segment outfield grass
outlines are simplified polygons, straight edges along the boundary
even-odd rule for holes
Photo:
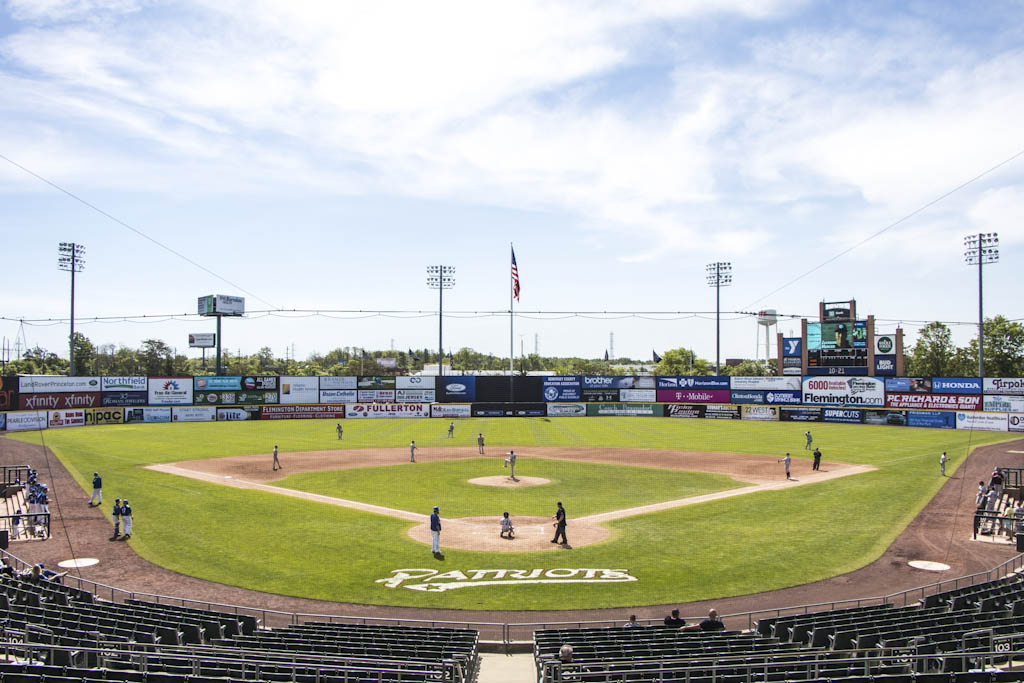
[[[953,473],[973,446],[1012,439],[1014,435],[886,427],[818,424],[810,426],[826,460],[873,465],[878,471],[775,492],[764,492],[614,521],[614,539],[598,545],[566,551],[503,554],[450,550],[442,563],[431,558],[428,548],[406,537],[410,522],[261,492],[229,488],[142,469],[151,463],[263,453],[278,443],[282,453],[324,449],[405,447],[414,438],[421,450],[474,446],[477,432],[484,432],[489,447],[589,446],[752,453],[776,458],[789,449],[796,458],[810,458],[803,445],[804,424],[633,418],[499,418],[456,420],[456,439],[445,439],[447,420],[345,421],[345,442],[337,443],[332,422],[311,420],[205,424],[124,425],[15,434],[5,437],[49,445],[82,486],[85,504],[93,470],[102,472],[108,498],[129,497],[137,517],[131,545],[145,559],[188,575],[263,591],[333,601],[473,609],[570,609],[668,603],[750,593],[806,583],[855,569],[875,560],[944,483],[938,472],[938,455],[945,449],[951,458],[946,470]],[[375,580],[407,567],[435,567],[440,569],[598,567],[627,569],[638,581],[624,584],[493,587],[434,593],[382,588]],[[458,508],[464,487],[445,485],[452,475],[443,466],[418,469],[432,501],[446,511]],[[557,494],[572,511],[586,508],[589,491],[579,489]],[[644,473],[634,470],[612,481],[629,497],[638,493],[631,483]],[[372,502],[381,502],[383,482],[366,494]],[[563,463],[585,477],[592,464]]]
[[[470,484],[468,479],[508,474],[493,457],[419,464],[408,467],[382,466],[291,475],[274,484],[288,488],[426,514],[442,491],[447,502],[443,510],[445,517],[492,516],[500,517],[503,511],[511,511],[514,516],[551,516],[555,509],[555,501],[574,492],[587,492],[575,500],[572,513],[576,517],[711,493],[745,485],[726,476],[703,473],[528,458],[520,458],[517,465],[518,475],[547,478],[551,483],[514,489]]]

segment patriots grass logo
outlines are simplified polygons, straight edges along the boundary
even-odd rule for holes
[[[570,583],[617,583],[637,581],[636,577],[631,576],[628,569],[584,568],[568,568],[536,569],[475,569],[466,571],[454,570],[442,573],[434,569],[410,568],[392,570],[391,577],[375,580],[388,588],[402,588],[424,592],[444,592],[457,589],[472,587]]]

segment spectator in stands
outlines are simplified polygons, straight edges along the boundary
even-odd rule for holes
[[[996,489],[993,487],[989,487],[987,495],[987,506],[986,506],[989,511],[995,511],[998,500],[998,495]]]
[[[1002,497],[1003,491],[1003,476],[1001,472],[998,468],[995,468],[990,478],[989,486],[996,492],[996,498]]]
[[[11,526],[12,528],[12,540],[16,540],[20,538],[20,533],[21,517],[22,513],[21,508],[17,509],[15,514],[12,518]]]
[[[725,626],[719,618],[717,611],[712,608],[708,614],[708,618],[699,623],[688,626],[682,627],[680,631],[695,631],[708,632],[721,631],[725,630]]]
[[[637,621],[637,617],[635,614],[631,614],[628,621],[622,627],[627,628],[639,627],[641,625]]]
[[[33,583],[39,583],[44,582],[48,579],[42,573],[43,566],[40,564],[35,564],[27,575],[23,576],[24,579]]]
[[[13,566],[9,564],[2,558],[0,558],[0,576],[6,576],[13,577],[15,574]]]
[[[510,540],[514,538],[514,527],[507,511],[503,513],[503,517],[501,521],[501,526],[500,537],[509,539]]]
[[[682,627],[686,625],[685,620],[680,617],[679,609],[673,609],[670,615],[665,617],[664,622],[665,626]]]
[[[559,660],[563,663],[567,663],[572,662],[573,658],[573,649],[571,644],[565,643],[560,647],[558,655]]]

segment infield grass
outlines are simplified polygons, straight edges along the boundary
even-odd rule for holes
[[[789,449],[795,458],[810,458],[803,448],[805,424],[639,418],[509,418],[456,420],[456,439],[445,439],[447,420],[346,420],[344,442],[338,443],[332,422],[312,420],[201,424],[118,425],[14,434],[4,437],[49,446],[83,487],[81,504],[87,500],[92,471],[103,474],[106,498],[129,497],[136,514],[131,546],[144,558],[175,571],[213,581],[269,592],[333,601],[464,609],[573,609],[671,603],[758,592],[806,583],[856,569],[875,560],[945,482],[938,472],[938,456],[944,449],[950,456],[947,472],[953,474],[973,446],[1014,439],[1014,435],[888,427],[818,424],[809,426],[827,461],[874,465],[878,471],[777,491],[768,491],[618,520],[611,540],[591,547],[535,553],[492,553],[450,550],[443,561],[433,560],[427,547],[406,537],[409,522],[353,510],[196,481],[142,469],[147,464],[262,453],[270,466],[270,448],[277,443],[286,462],[288,452],[347,448],[402,448],[414,438],[421,450],[474,446],[477,433],[484,432],[489,448],[560,446],[689,450],[759,454],[775,459]],[[627,569],[638,581],[611,585],[585,584],[471,588],[439,594],[388,588],[377,582],[397,568],[433,567],[441,571],[487,568],[534,569],[596,567]],[[467,488],[451,485],[452,471],[435,463],[417,471],[417,485],[445,510],[458,508]],[[587,507],[590,490],[554,486],[541,514],[549,514],[552,500],[563,499],[571,517]],[[371,503],[406,491],[387,491],[386,472],[363,493]],[[582,482],[593,464],[559,463]],[[466,461],[465,479],[477,475],[472,459]],[[626,489],[628,484],[618,475],[609,484]]]

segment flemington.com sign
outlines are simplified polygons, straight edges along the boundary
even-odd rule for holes
[[[438,592],[471,587],[529,585],[534,584],[595,583],[620,583],[636,581],[636,577],[631,576],[628,569],[581,568],[521,569],[475,569],[466,571],[454,570],[442,573],[434,569],[411,568],[391,570],[393,576],[374,581],[388,588],[403,588],[425,592]]]

